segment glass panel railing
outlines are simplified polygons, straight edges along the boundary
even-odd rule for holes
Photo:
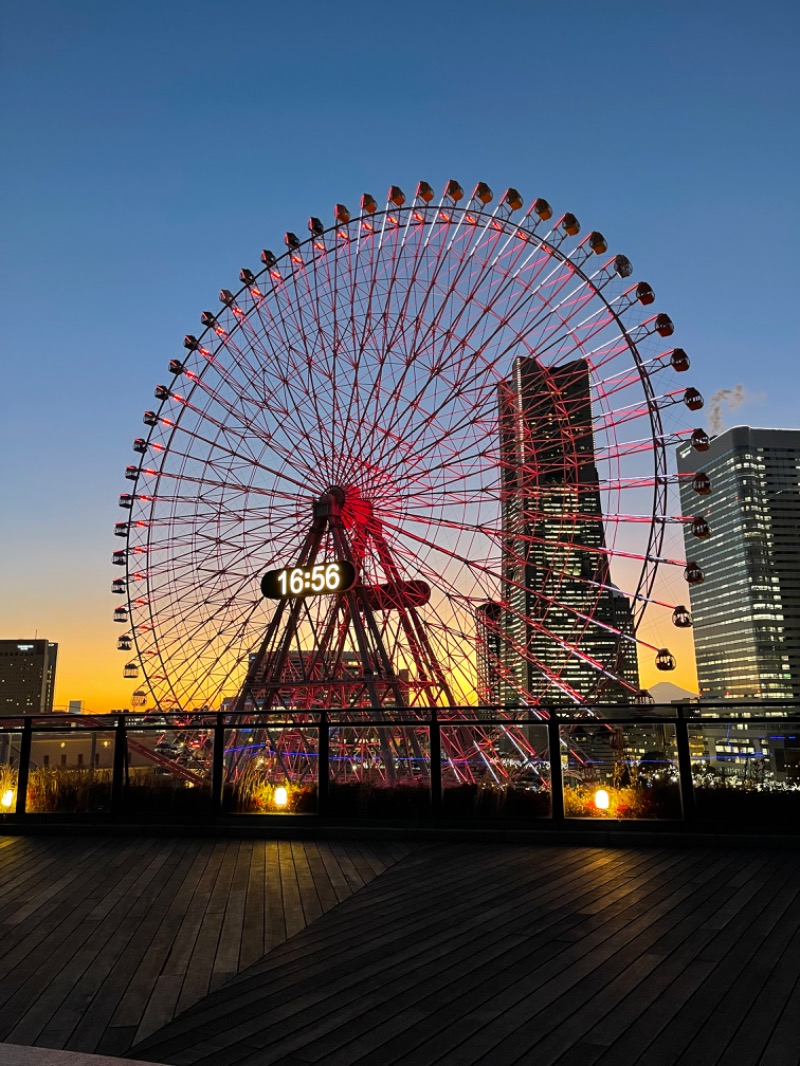
[[[548,817],[551,811],[550,792],[550,770],[546,726],[512,722],[495,724],[449,724],[441,726],[442,770],[442,816],[446,818],[469,819],[523,819]]]
[[[126,769],[123,793],[123,807],[126,814],[169,815],[203,815],[209,813],[211,804],[211,779],[213,744],[213,731],[207,728],[183,729],[178,727],[163,729],[128,727],[127,734]]]
[[[632,819],[679,819],[681,815],[680,793],[674,725],[670,723],[653,723],[646,720],[620,723],[589,719],[574,725],[562,725],[560,730],[565,812],[567,818]]]
[[[757,823],[774,828],[796,826],[800,820],[800,723],[747,716],[736,720],[694,720],[688,724],[696,813],[699,820],[733,823]]]
[[[35,728],[32,734],[30,764],[26,802],[26,812],[36,814],[109,813],[111,809],[112,780],[115,736],[112,730],[77,728],[67,730]]]
[[[224,781],[223,809],[232,814],[312,814],[317,812],[318,737],[319,726],[264,720],[255,724],[225,730]]]
[[[430,733],[427,725],[378,723],[365,716],[362,720],[336,723],[329,728],[329,813],[337,817],[402,819],[428,817],[431,810],[430,775]]]

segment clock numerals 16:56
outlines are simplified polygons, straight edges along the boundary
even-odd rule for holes
[[[270,571],[263,576],[261,583],[262,594],[267,598],[299,597],[309,595],[328,595],[346,591],[354,586],[356,576],[354,567],[347,561],[332,561],[311,566],[300,566]]]

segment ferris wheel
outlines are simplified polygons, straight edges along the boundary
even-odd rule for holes
[[[451,180],[440,197],[423,181],[411,198],[392,185],[384,206],[365,193],[358,214],[337,203],[330,227],[311,217],[306,238],[287,231],[282,252],[262,251],[260,270],[241,269],[239,288],[225,290],[169,365],[129,465],[113,562],[126,569],[111,587],[126,600],[116,611],[127,678],[144,678],[136,698],[153,709],[317,709],[575,705],[635,699],[640,693],[637,664],[644,657],[664,670],[675,666],[669,650],[644,639],[643,614],[652,604],[671,611],[675,626],[691,625],[688,610],[659,596],[657,568],[674,568],[689,583],[703,579],[695,563],[665,553],[665,530],[689,522],[696,537],[708,535],[705,519],[671,513],[676,477],[667,467],[668,451],[685,438],[702,451],[709,438],[685,423],[703,398],[680,378],[690,363],[684,349],[672,347],[673,322],[653,309],[654,289],[632,279],[632,263],[569,213],[558,215],[542,197],[529,204],[511,187],[498,199],[482,181],[469,196]],[[710,488],[699,474],[693,486],[701,496]]]

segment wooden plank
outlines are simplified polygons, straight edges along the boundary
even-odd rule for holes
[[[335,856],[349,889],[354,892],[363,887],[366,881],[359,871],[357,865],[353,861],[350,849],[345,842],[331,841],[330,846],[331,853]]]
[[[408,878],[408,870],[401,871],[406,889],[405,901],[393,892],[388,910],[383,914],[378,899],[386,883],[377,882],[365,899],[367,911],[366,919],[369,924],[365,927],[359,912],[361,896],[351,900],[346,908],[335,913],[324,926],[325,934],[319,928],[313,942],[318,945],[323,934],[337,958],[350,961],[348,950],[352,944],[357,954],[365,951],[365,929],[378,928],[385,917],[393,918],[398,907],[408,906],[412,912],[399,935],[409,938],[421,936],[426,925],[441,928],[444,921],[436,904],[438,897],[433,897],[434,909],[430,910],[430,891],[421,897],[419,875],[415,868]],[[447,920],[454,921],[459,912],[455,903],[456,887],[460,878],[469,890],[462,903],[468,910],[483,907],[483,901],[473,869],[453,866],[449,872],[449,879],[441,891],[448,897]],[[296,957],[298,970],[305,975],[308,966],[301,944],[308,942],[308,937],[289,945],[264,960],[255,970],[265,972],[279,964],[285,979],[287,960]],[[492,882],[483,889],[490,897],[496,890],[494,879],[500,876],[498,863],[492,865]],[[538,866],[531,876],[535,879],[548,878],[548,869]],[[564,889],[557,883],[551,887],[554,894]],[[611,860],[604,860],[610,866]]]
[[[3,875],[0,884],[0,923],[5,923],[7,916],[18,909],[20,900],[30,896],[29,886],[36,886],[49,877],[51,869],[57,869],[61,857],[68,853],[70,843],[66,837],[55,840],[52,847],[44,848],[23,837],[9,838],[19,845],[0,855],[0,866]]]
[[[286,940],[287,935],[281,881],[278,847],[277,842],[270,840],[267,844],[266,865],[266,883],[267,889],[265,899],[266,908],[265,917],[265,937],[264,946],[265,952]]]
[[[262,957],[265,951],[266,901],[266,844],[262,841],[253,841],[250,863],[240,948],[239,969],[245,969]]]
[[[482,1024],[467,1043],[464,1039],[467,1033],[454,1034],[454,1051],[442,1057],[441,1062],[448,1062],[457,1049],[463,1063],[476,1063],[482,1056],[502,1061],[505,1055],[513,1055],[520,1045],[535,1041],[538,1049],[544,1042],[543,1035],[574,1019],[574,1010],[586,1011],[593,997],[634,963],[675,919],[681,907],[690,908],[695,905],[691,890],[679,871],[674,871],[668,883],[648,892],[650,907],[631,921],[625,921],[623,912],[617,921],[608,921],[599,936],[592,930],[577,946],[549,964],[546,975],[539,970],[520,974],[512,987],[505,985],[500,996],[487,999],[478,1009],[476,1017]],[[572,1042],[580,1035],[572,1024]]]
[[[317,844],[320,858],[325,867],[331,886],[339,902],[350,897],[353,891],[353,887],[341,865],[335,848],[331,842],[324,841]]]
[[[226,898],[233,877],[238,843],[234,841],[223,846],[222,858],[200,926],[189,963],[185,969],[183,982],[177,1005],[177,1013],[194,1003],[208,992],[225,913]]]
[[[238,845],[232,879],[226,897],[224,918],[221,930],[219,944],[213,964],[211,986],[212,990],[228,980],[238,972],[250,869],[253,851],[252,843],[246,840],[238,841]]]
[[[319,896],[307,857],[307,844],[295,841],[290,844],[304,920],[304,927],[320,917],[323,911]]]
[[[282,905],[287,938],[291,937],[305,927],[305,921],[297,878],[290,841],[278,841],[278,864],[280,875]]]
[[[132,1042],[140,1041],[171,1021],[177,1011],[177,1006],[184,984],[184,975],[162,975],[156,979],[153,993],[149,999],[143,1016],[135,1032]]]
[[[141,838],[112,842],[65,837],[32,842],[18,837],[0,855],[15,860],[0,867],[13,870],[14,877],[0,878],[12,923],[1,940],[11,981],[5,983],[6,1024],[21,1039],[45,1039],[52,1044],[91,1051],[126,1047],[138,1030],[140,1038],[240,969],[247,923],[249,958],[258,959],[263,953],[267,911],[266,844],[241,841],[220,842]],[[331,907],[338,902],[317,845],[313,843],[314,868],[303,844],[288,843],[271,869],[274,886],[270,898],[283,909],[285,893],[296,928],[323,913],[321,898]],[[46,994],[32,992],[41,985]],[[318,890],[315,875],[324,882]],[[47,952],[36,951],[47,942]]]

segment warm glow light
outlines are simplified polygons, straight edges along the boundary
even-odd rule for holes
[[[276,807],[285,807],[288,802],[288,796],[287,789],[282,786],[275,788],[273,800]]]
[[[607,791],[603,789],[595,791],[594,801],[597,808],[603,810],[607,810],[609,807],[609,795]]]
[[[12,789],[8,789],[2,793],[0,800],[0,805],[5,808],[10,808],[14,804],[15,794]]]

